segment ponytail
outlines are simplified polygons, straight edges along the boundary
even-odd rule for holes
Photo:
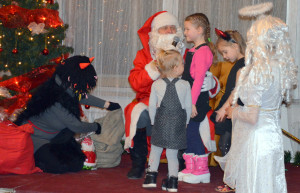
[[[217,51],[216,47],[215,46],[211,41],[210,34],[210,29],[211,31],[210,25],[208,25],[206,30],[205,37],[205,41],[206,43],[209,47],[213,55],[213,64],[216,64],[218,62]]]

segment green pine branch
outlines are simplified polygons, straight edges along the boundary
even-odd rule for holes
[[[0,71],[5,71],[9,70],[12,74],[13,77],[26,73],[37,67],[41,66],[45,64],[49,64],[50,60],[60,57],[62,54],[71,53],[73,52],[73,48],[62,45],[62,41],[65,39],[67,27],[69,25],[65,24],[56,28],[45,28],[48,32],[44,34],[32,35],[30,30],[27,28],[5,28],[0,20],[0,42],[2,50],[0,53]],[[58,10],[58,4],[46,4],[41,0],[0,0],[0,5],[9,5],[17,3],[21,7],[28,9],[36,9],[45,8]],[[45,48],[49,51],[49,55],[43,55],[42,52]],[[18,53],[12,53],[13,49],[17,49]],[[51,63],[55,64],[54,62]]]

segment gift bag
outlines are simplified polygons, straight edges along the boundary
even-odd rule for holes
[[[7,174],[11,173],[18,174],[29,174],[37,172],[42,172],[39,167],[35,167],[34,154],[33,142],[30,136],[33,132],[33,129],[31,125],[27,124],[20,126],[18,126],[9,121],[0,122],[0,174]]]
[[[98,122],[102,127],[100,135],[92,135],[91,137],[94,142],[97,158],[97,168],[109,168],[114,167],[119,165],[121,160],[121,156],[124,150],[122,145],[120,141],[124,135],[125,129],[122,108],[117,110],[108,112],[105,117],[95,120],[95,122]]]

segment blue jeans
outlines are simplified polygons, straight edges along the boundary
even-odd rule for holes
[[[205,148],[200,135],[199,128],[201,122],[197,122],[190,120],[190,121],[187,127],[187,148],[185,151],[185,153],[193,153],[196,155],[204,155],[205,153]]]

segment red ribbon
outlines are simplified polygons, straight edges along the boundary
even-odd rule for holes
[[[1,8],[0,9],[0,19],[3,23],[4,27],[11,28],[24,28],[28,26],[31,22],[42,23],[44,23],[46,27],[56,28],[56,27],[64,25],[63,24],[63,22],[59,16],[59,12],[55,10],[45,8],[32,10],[20,7],[16,5],[8,5]]]
[[[10,115],[17,109],[19,109],[24,108],[31,97],[30,91],[35,88],[36,88],[47,80],[51,77],[55,70],[56,65],[45,65],[35,69],[32,71],[22,75],[0,82],[0,87],[4,87],[10,90],[16,91],[19,93],[18,94],[10,98],[8,98],[0,100],[0,106],[4,108],[6,113]]]

